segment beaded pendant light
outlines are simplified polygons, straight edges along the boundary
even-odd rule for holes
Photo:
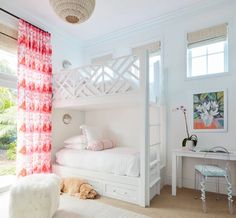
[[[95,0],[49,0],[52,7],[55,12],[60,18],[69,23],[74,24],[78,24],[83,22],[90,18],[94,10],[95,6]]]

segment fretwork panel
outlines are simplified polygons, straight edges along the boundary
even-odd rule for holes
[[[134,90],[139,87],[140,78],[139,61],[138,57],[134,56],[127,56],[121,58],[115,59],[109,62],[102,65],[92,65],[71,70],[67,70],[60,73],[54,75],[54,100],[61,99],[75,99],[84,97],[97,96],[102,96],[109,95],[126,93]]]

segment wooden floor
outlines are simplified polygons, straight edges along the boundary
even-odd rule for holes
[[[152,200],[150,208],[144,208],[134,205],[120,201],[103,197],[100,198],[99,201],[108,204],[125,209],[130,210],[155,218],[229,218],[236,217],[236,205],[234,201],[234,211],[235,211],[234,215],[229,215],[228,211],[228,207],[227,198],[225,195],[220,195],[220,199],[216,201],[216,194],[212,193],[207,193],[207,204],[208,212],[204,214],[201,209],[201,199],[195,199],[196,191],[189,189],[178,189],[176,198],[171,196],[171,186],[165,186],[162,190],[160,196],[156,197]],[[234,200],[236,201],[235,197]]]
[[[195,191],[190,189],[178,189],[177,196],[172,198],[171,193],[171,186],[166,186],[161,190],[161,195],[152,200],[150,208],[144,208],[131,204],[116,200],[103,197],[94,201],[101,202],[117,207],[129,210],[155,218],[235,218],[236,215],[229,215],[228,211],[227,198],[224,194],[220,196],[220,200],[216,201],[216,195],[212,193],[207,193],[208,213],[204,214],[201,209],[201,199],[194,199]],[[3,192],[5,193],[0,193],[0,212],[1,210],[0,218],[8,218],[8,192]],[[236,200],[235,198],[234,207],[236,213]]]

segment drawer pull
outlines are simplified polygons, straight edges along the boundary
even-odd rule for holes
[[[115,189],[113,189],[113,193],[115,193],[123,195],[127,195],[127,192],[123,192],[122,194],[122,192],[118,193]]]

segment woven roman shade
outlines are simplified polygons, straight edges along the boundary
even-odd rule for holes
[[[1,23],[0,24],[0,49],[14,54],[17,54],[17,34],[18,36],[17,30],[16,30],[5,25]],[[9,36],[6,36],[7,34]],[[6,35],[4,35],[5,33]]]
[[[106,54],[108,55],[99,56],[101,57],[92,58],[91,60],[91,64],[102,64],[109,61],[113,59],[113,55],[111,54]]]
[[[133,55],[141,55],[141,54],[146,52],[147,50],[149,53],[153,53],[159,51],[161,48],[161,43],[160,41],[156,41],[156,42],[149,43],[138,47],[133,48],[132,51]]]
[[[207,41],[212,40],[219,41],[223,41],[227,40],[228,32],[228,25],[229,24],[226,23],[222,24],[214,26],[196,31],[188,33],[187,35],[188,47],[194,47],[194,45],[207,43]]]

